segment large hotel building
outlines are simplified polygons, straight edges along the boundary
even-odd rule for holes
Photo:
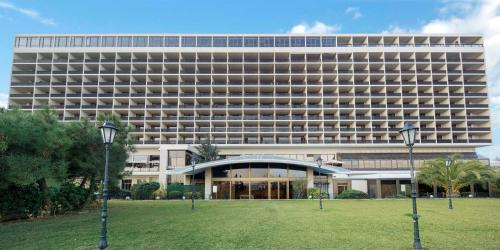
[[[122,181],[123,189],[143,181],[157,181],[164,185],[190,184],[193,171],[195,183],[203,187],[202,195],[208,199],[290,199],[303,197],[304,182],[308,187],[320,187],[332,197],[350,188],[366,192],[373,197],[387,197],[408,193],[410,175],[406,148],[399,133],[405,122],[411,122],[420,129],[414,151],[417,168],[427,160],[458,153],[467,159],[477,159],[475,148],[491,144],[491,130],[484,57],[483,38],[477,35],[435,34],[242,35],[18,35],[15,39],[9,106],[31,111],[48,106],[56,110],[62,121],[72,121],[84,118],[94,120],[99,113],[115,114],[132,127],[137,151],[130,154],[127,174]],[[194,170],[190,166],[195,146],[208,139],[220,149],[221,160],[196,164]],[[432,191],[431,187],[419,185],[420,196]],[[313,159],[317,154],[323,158],[323,165],[320,169]]]

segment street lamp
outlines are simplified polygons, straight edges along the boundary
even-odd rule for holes
[[[449,209],[453,209],[452,200],[451,195],[452,197],[451,184],[450,168],[452,161],[452,159],[448,156],[445,160],[446,170],[448,186],[447,189],[449,205]]]
[[[103,142],[105,146],[105,164],[104,175],[103,198],[103,204],[101,217],[102,225],[101,234],[101,238],[99,242],[99,249],[107,249],[107,230],[106,226],[107,220],[107,211],[108,189],[108,184],[109,178],[108,174],[109,170],[109,151],[112,143],[116,134],[117,129],[115,125],[110,121],[106,121],[100,128]]]
[[[323,207],[322,200],[321,179],[321,173],[322,159],[320,155],[316,155],[315,158],[316,163],[317,161],[318,167],[318,172],[320,177],[318,181],[319,181],[319,194],[320,208],[322,211]]]
[[[416,197],[417,196],[416,191],[415,171],[413,159],[413,146],[415,142],[417,131],[418,133],[418,128],[413,126],[410,122],[407,122],[404,127],[404,128],[399,131],[403,137],[405,143],[408,148],[409,152],[409,158],[411,169],[410,173],[411,175],[412,197],[413,216],[414,234],[414,249],[418,249],[418,250],[422,249],[419,233],[418,216],[417,212]]]
[[[194,187],[195,175],[194,173],[195,169],[196,157],[193,153],[192,160],[192,181],[191,190],[192,192],[191,196],[192,202],[192,210],[194,210],[195,206],[195,200],[194,195],[195,197]]]

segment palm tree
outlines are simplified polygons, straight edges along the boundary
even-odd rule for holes
[[[451,160],[450,169],[449,173],[451,181],[451,190],[452,196],[458,196],[460,188],[476,184],[480,184],[485,187],[487,183],[496,179],[496,172],[489,166],[484,164],[478,160],[464,161],[460,155],[452,155]],[[447,187],[447,180],[448,178],[446,170],[445,159],[440,158],[423,163],[425,165],[418,169],[418,181],[425,184],[429,185],[443,187],[446,191]]]
[[[198,152],[199,157],[201,158],[200,161],[203,162],[207,162],[217,160],[219,157],[219,151],[218,147],[212,144],[210,140],[206,140],[199,145],[195,147]]]

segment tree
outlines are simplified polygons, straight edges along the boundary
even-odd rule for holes
[[[460,155],[452,155],[451,160],[450,169],[449,173],[451,181],[451,189],[452,195],[458,195],[461,188],[475,184],[479,184],[486,186],[488,182],[495,180],[496,173],[492,168],[478,160],[463,160]],[[447,189],[448,183],[448,176],[446,170],[445,159],[441,158],[425,162],[424,166],[418,169],[418,181],[428,185],[435,185]]]
[[[200,157],[201,162],[207,162],[217,160],[219,157],[219,151],[218,147],[212,144],[210,140],[206,140],[199,145],[195,147],[198,152],[198,154]]]

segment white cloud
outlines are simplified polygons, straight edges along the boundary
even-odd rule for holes
[[[0,93],[0,108],[5,107],[3,108],[7,108],[8,100],[8,95],[3,93]]]
[[[28,9],[19,7],[13,4],[8,2],[0,1],[0,7],[1,9],[10,10],[31,18],[43,24],[51,26],[55,26],[57,24],[56,23],[53,19],[44,17],[37,11],[32,9]]]
[[[352,19],[357,19],[363,16],[362,15],[362,14],[359,8],[360,7],[348,7],[345,11],[346,14],[348,14],[352,15]]]
[[[307,24],[309,23],[304,23],[293,26],[291,30],[288,31],[288,33],[296,33],[294,34],[301,33],[323,34],[325,33],[335,33],[341,30],[341,26],[336,24],[330,25],[317,21],[312,25]]]
[[[400,34],[409,33],[413,33],[416,31],[411,29],[401,27],[397,25],[389,25],[388,29],[381,32],[384,33]]]

